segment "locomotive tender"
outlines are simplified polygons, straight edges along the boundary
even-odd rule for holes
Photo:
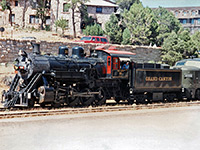
[[[19,106],[22,107],[33,107],[35,103],[39,104],[43,107],[48,104],[50,104],[54,107],[60,107],[60,105],[66,104],[71,107],[79,106],[100,105],[105,104],[106,100],[113,97],[117,103],[121,100],[126,100],[130,103],[145,103],[155,101],[168,101],[181,100],[183,96],[182,77],[181,79],[182,73],[181,69],[168,69],[170,68],[160,64],[142,63],[135,63],[136,54],[129,52],[116,50],[113,46],[106,50],[104,46],[98,47],[92,51],[90,56],[86,57],[82,47],[72,47],[72,56],[68,56],[68,48],[64,46],[59,47],[59,51],[58,56],[44,55],[40,55],[40,49],[38,44],[34,44],[33,53],[28,54],[24,51],[19,52],[20,56],[16,60],[14,67],[17,73],[8,91],[4,91],[2,95],[2,103],[6,108]],[[128,61],[129,63],[129,69],[122,69],[122,65]]]

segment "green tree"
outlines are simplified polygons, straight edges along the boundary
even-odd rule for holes
[[[127,29],[129,28],[126,28],[123,33],[123,39],[122,44],[125,45],[130,45],[131,43],[130,38],[131,40],[131,35],[129,30]]]
[[[85,29],[86,27],[87,26],[94,25],[94,19],[90,16],[88,15],[87,6],[82,4],[80,8],[81,18],[81,23],[84,24]]]
[[[72,13],[72,21],[73,33],[73,37],[76,38],[76,29],[75,14],[76,12],[80,12],[81,6],[85,4],[83,3],[89,1],[87,0],[65,0],[70,4],[70,8]]]
[[[41,20],[41,22],[40,29],[43,30],[45,29],[44,26],[46,23],[46,18],[50,10],[50,6],[51,0],[37,0],[37,11],[36,16],[40,18]]]
[[[163,54],[162,56],[162,60],[167,61],[170,66],[172,66],[178,61],[182,59],[183,59],[182,54],[179,52],[174,51],[170,51],[168,52]]]
[[[88,25],[84,31],[83,29],[83,34],[86,35],[97,36],[101,36],[105,33],[104,32],[100,25],[95,23],[94,25],[89,26]]]
[[[196,47],[197,50],[200,50],[200,32],[198,32],[200,31],[196,32],[191,36],[193,37],[191,37],[195,47]]]
[[[118,24],[119,20],[118,19],[113,13],[110,17],[109,21],[105,24],[105,29],[106,33],[109,37],[111,42],[115,44],[120,44],[122,41],[122,32],[123,32],[119,25]]]
[[[56,27],[60,27],[62,29],[62,33],[61,36],[64,36],[64,32],[65,30],[68,26],[68,21],[65,19],[62,18],[58,20],[55,22]]]
[[[134,45],[149,45],[150,43],[154,44],[156,40],[157,32],[156,32],[158,24],[157,23],[154,17],[154,15],[151,9],[147,7],[148,8],[144,8],[141,3],[137,4],[138,3],[134,3],[131,7],[129,11],[127,10],[124,11],[123,16],[123,21],[126,28],[130,31],[131,37],[131,43]]]
[[[10,0],[2,0],[0,3],[0,4],[2,7],[2,11],[9,10],[9,21],[12,27],[12,12]]]
[[[116,0],[116,3],[120,6],[118,7],[122,9],[122,10],[126,9],[129,10],[131,6],[135,3],[141,3],[140,0]]]
[[[163,50],[163,54],[162,56],[163,60],[164,60],[168,61],[170,65],[173,65],[175,62],[184,58],[188,58],[194,54],[197,49],[195,46],[195,45],[191,38],[189,31],[181,29],[178,33],[177,33],[173,31],[172,32],[165,40],[164,38],[163,47],[162,45]]]
[[[170,33],[173,31],[177,33],[179,30],[181,26],[180,22],[179,21],[173,14],[174,13],[172,13],[166,9],[161,7],[157,8],[159,9],[153,9],[153,12],[155,17],[154,17],[156,21],[158,24],[157,32],[159,35],[157,37],[157,42],[156,44],[160,46],[161,46],[164,40],[169,34]]]

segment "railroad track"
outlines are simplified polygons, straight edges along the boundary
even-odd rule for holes
[[[63,108],[51,110],[44,109],[26,110],[18,111],[8,111],[0,112],[0,119],[15,118],[32,117],[41,116],[60,115],[75,114],[82,113],[86,113],[105,112],[120,111],[133,110],[148,109],[163,108],[178,107],[182,107],[195,106],[200,105],[200,101],[195,101],[191,102],[186,102],[170,103],[166,103],[142,105],[126,105],[106,106],[98,107],[80,108]]]

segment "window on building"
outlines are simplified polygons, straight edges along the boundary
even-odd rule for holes
[[[18,1],[15,1],[15,6],[18,6]]]
[[[116,7],[114,7],[114,12],[117,12],[118,8]]]
[[[96,13],[102,13],[102,7],[96,7]]]
[[[11,22],[14,23],[15,21],[15,14],[12,14],[11,18]]]
[[[190,24],[194,24],[194,19],[190,19],[189,22]]]
[[[45,2],[46,8],[50,9],[51,7],[51,0],[46,0]]]
[[[200,18],[197,19],[197,24],[200,24]]]
[[[187,15],[187,11],[184,11],[183,14],[185,17]]]
[[[178,16],[179,15],[179,11],[175,11],[175,16]]]
[[[69,12],[70,6],[70,4],[68,3],[64,3],[63,6],[63,12]]]
[[[30,15],[30,18],[29,23],[32,24],[39,24],[39,18],[34,15]]]
[[[50,16],[47,16],[46,19],[46,25],[50,25],[51,23],[51,21]]]
[[[188,23],[187,19],[179,19],[180,23],[184,24]]]
[[[196,15],[196,11],[192,11],[192,16],[195,16]]]
[[[182,24],[186,24],[187,23],[187,19],[182,19]]]

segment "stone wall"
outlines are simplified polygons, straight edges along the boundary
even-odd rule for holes
[[[32,51],[32,47],[31,42],[36,43],[40,43],[40,49],[42,54],[49,53],[55,55],[59,52],[58,51],[59,46],[68,46],[68,47],[70,50],[70,55],[71,53],[71,48],[75,46],[81,46],[85,49],[85,53],[89,55],[90,51],[90,50],[95,49],[95,47],[100,45],[102,44],[90,44],[71,42],[56,42],[38,41],[22,40],[4,39],[0,39],[0,63],[6,63],[13,62],[18,55],[18,53],[20,49],[24,50],[29,53]],[[116,46],[116,49],[120,50],[129,51],[136,53],[137,56],[136,61],[140,61],[144,62],[153,61],[157,62],[161,60],[161,49],[157,48],[147,47],[140,47],[130,46],[115,45],[107,44],[105,45],[108,49],[109,46]]]

